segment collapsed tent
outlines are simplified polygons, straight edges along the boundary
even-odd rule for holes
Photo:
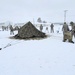
[[[42,38],[46,37],[45,33],[44,33],[40,31],[30,22],[27,23],[18,30],[18,34],[14,36],[16,37],[15,38],[23,39],[32,38]]]

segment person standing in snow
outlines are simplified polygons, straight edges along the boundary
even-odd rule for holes
[[[42,23],[40,26],[40,30],[42,33],[43,28]]]
[[[46,29],[46,33],[49,33],[48,28],[47,26]]]
[[[74,37],[75,39],[75,24],[72,22],[70,23],[71,27],[72,34]]]
[[[14,36],[14,30],[11,24],[10,27],[10,35],[13,34]]]
[[[62,28],[63,34],[63,42],[65,42],[68,38],[68,40],[70,43],[74,43],[72,40],[72,33],[69,29],[68,25],[67,25],[65,21],[64,24]]]
[[[54,27],[53,23],[50,25],[51,29],[51,33],[54,33]]]

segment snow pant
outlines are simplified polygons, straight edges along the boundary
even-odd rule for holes
[[[51,34],[53,32],[54,34],[54,29],[52,27],[51,29]]]
[[[72,31],[72,37],[73,35],[75,39],[75,31]]]
[[[63,38],[64,43],[67,39],[69,42],[72,41],[72,34],[69,30],[68,32],[65,32]]]

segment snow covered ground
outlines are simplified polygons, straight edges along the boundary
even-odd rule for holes
[[[70,43],[66,42],[62,42],[63,37],[61,28],[63,27],[58,25],[56,25],[54,30],[56,31],[54,33],[50,33],[50,30],[49,32],[45,30],[45,27],[43,31],[44,32],[46,32],[49,36],[48,38],[40,40],[21,40],[9,39],[10,35],[11,36],[14,36],[9,34],[11,33],[8,31],[0,31],[0,45],[2,49],[1,51],[0,49],[0,75],[75,75],[75,44]],[[11,44],[9,43],[13,44],[11,46],[4,48],[6,46]],[[75,38],[73,38],[74,43],[75,42]],[[57,33],[57,30],[59,30],[59,33]],[[15,33],[16,34],[17,34],[16,30]]]

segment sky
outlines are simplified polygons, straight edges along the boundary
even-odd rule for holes
[[[64,11],[67,10],[66,15],[66,20],[67,22],[74,21],[75,23],[74,15],[75,17],[75,8],[74,10],[75,4],[75,0],[0,0],[0,23],[3,22],[5,22],[10,21],[15,23],[20,22],[20,23],[22,22],[31,21],[35,20],[33,21],[38,21],[36,20],[40,17],[44,22],[44,20],[48,22],[64,22]]]

